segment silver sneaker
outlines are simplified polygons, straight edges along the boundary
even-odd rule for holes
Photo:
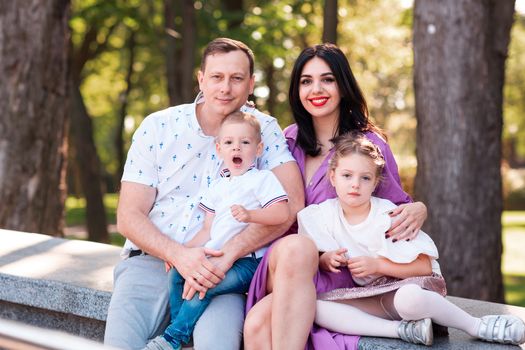
[[[517,345],[525,343],[525,323],[519,318],[512,315],[488,315],[481,318],[481,322],[478,331],[478,337],[483,340],[489,342],[494,342],[506,344],[512,344]]]
[[[428,346],[432,345],[433,341],[433,336],[432,323],[430,318],[426,318],[420,320],[410,321],[402,320],[397,330],[399,337],[403,340],[410,343],[418,344],[422,344]]]
[[[161,336],[158,336],[150,340],[146,346],[143,350],[171,350],[176,349],[174,350],[179,350],[181,349],[180,345],[179,347],[175,349],[165,338]]]

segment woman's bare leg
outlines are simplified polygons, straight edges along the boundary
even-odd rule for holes
[[[314,243],[309,238],[296,234],[283,237],[272,250],[269,261],[269,275],[268,288],[273,294],[271,304],[271,322],[272,350],[285,350],[304,349],[308,336],[314,320],[316,303],[316,293],[313,279],[318,267],[318,251]]]
[[[270,293],[253,306],[246,317],[244,325],[244,350],[272,350],[271,340],[272,342],[271,331],[271,318],[272,294]]]

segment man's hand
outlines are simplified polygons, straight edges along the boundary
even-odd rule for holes
[[[358,256],[360,257],[348,258],[347,266],[351,273],[355,277],[362,278],[366,277],[370,275],[378,274],[380,271],[380,265],[381,263],[380,258],[375,258],[367,256]]]
[[[231,211],[232,215],[237,221],[242,222],[250,222],[250,215],[249,211],[244,208],[243,206],[239,205],[232,205],[231,207]]]
[[[226,272],[230,269],[234,262],[234,259],[233,261],[224,255],[218,256],[212,256],[208,257],[209,262],[217,269],[222,272],[223,277]],[[199,292],[199,298],[201,301],[204,297],[208,289],[201,285],[204,288],[199,289],[195,288],[190,281],[186,280],[184,285],[182,298],[186,300],[191,300],[194,296],[196,292]],[[200,283],[197,279],[196,281]],[[214,287],[215,285],[211,287],[210,288]]]
[[[345,254],[348,250],[345,248],[340,248],[340,249],[333,251],[326,252],[321,255],[319,260],[319,264],[320,268],[326,271],[330,271],[336,273],[340,272],[339,268],[346,265],[347,261]]]
[[[206,256],[218,257],[224,254],[220,251],[201,247],[191,248],[183,247],[173,259],[167,262],[170,265],[176,267],[178,272],[182,275],[189,285],[197,291],[202,292],[206,292],[207,289],[212,288],[224,278],[224,274],[222,270],[215,266]]]

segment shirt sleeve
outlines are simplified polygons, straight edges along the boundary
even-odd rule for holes
[[[258,168],[270,170],[286,162],[295,161],[288,148],[287,142],[282,131],[275,118],[268,117],[264,119],[259,119],[261,122],[263,149],[263,154],[258,159]]]
[[[379,147],[385,161],[385,166],[382,175],[382,180],[375,190],[373,195],[380,198],[387,199],[398,205],[412,202],[411,197],[404,191],[402,187],[398,170],[398,167],[393,154],[388,144],[375,133],[369,132],[366,135],[369,140]]]
[[[319,251],[324,252],[338,250],[339,245],[333,236],[329,231],[325,223],[327,222],[319,205],[313,204],[300,211],[297,216],[298,224],[298,233],[310,237],[316,245]]]
[[[151,116],[146,118],[135,132],[132,139],[132,143],[128,153],[121,181],[128,181],[142,184],[156,188],[159,182],[156,155],[157,150],[155,141],[156,137],[156,131],[154,122]]]
[[[209,188],[204,194],[201,199],[199,204],[199,208],[200,208],[206,212],[214,214],[215,213],[214,190],[212,189],[217,188],[217,186],[220,179],[220,178],[212,182],[210,187]]]
[[[271,171],[263,170],[258,173],[260,177],[259,183],[256,189],[257,198],[262,208],[268,207],[275,203],[283,200],[287,201],[288,197],[286,193],[281,184],[275,175]]]

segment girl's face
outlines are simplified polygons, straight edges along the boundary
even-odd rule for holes
[[[340,158],[336,168],[330,171],[330,181],[335,188],[343,209],[354,209],[369,205],[370,199],[378,181],[376,174],[377,167],[370,158],[360,154],[354,153]]]
[[[336,120],[339,116],[339,106],[341,98],[338,85],[334,76],[329,66],[322,58],[314,57],[304,65],[299,82],[299,96],[302,104],[306,110],[311,114],[315,121],[316,118],[330,117]]]

